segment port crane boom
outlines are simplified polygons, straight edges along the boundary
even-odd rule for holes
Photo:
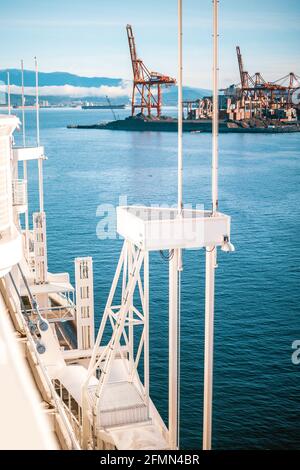
[[[111,110],[113,115],[114,120],[116,121],[117,119],[116,113],[115,113],[110,100],[108,96],[106,94],[106,99]]]
[[[156,72],[151,71],[147,68],[142,60],[138,58],[136,48],[135,39],[133,33],[132,26],[128,24],[126,28],[129,47],[132,65],[133,75],[132,107],[132,115],[135,114],[136,109],[139,109],[143,114],[146,109],[149,117],[153,109],[155,109],[158,118],[161,114],[161,107],[162,103],[161,96],[161,86],[175,85],[176,81],[175,79],[166,75]]]

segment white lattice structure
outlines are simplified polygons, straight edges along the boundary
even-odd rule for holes
[[[206,275],[210,277],[214,270],[215,248],[228,242],[230,235],[230,217],[220,213],[213,214],[208,211],[184,210],[179,217],[176,209],[131,206],[117,208],[117,230],[125,239],[102,319],[90,364],[86,384],[83,390],[83,413],[89,418],[84,425],[85,447],[92,444],[99,449],[99,438],[109,441],[109,436],[115,436],[115,429],[118,428],[118,439],[125,436],[137,435],[139,429],[141,440],[146,449],[168,448],[177,449],[177,411],[178,401],[177,360],[178,329],[177,320],[179,290],[178,281],[178,269],[182,248],[203,248],[207,250]],[[167,433],[149,395],[149,251],[169,249],[169,429]],[[97,385],[89,386],[89,380],[95,374],[99,380]],[[131,438],[133,448],[137,448],[136,438]],[[143,352],[143,369],[138,365]],[[116,372],[120,367],[122,362],[122,374]],[[212,291],[206,290],[208,300]],[[146,441],[151,434],[151,440]]]
[[[87,257],[83,258],[75,258],[75,277],[76,299],[76,315],[77,337],[77,349],[84,350],[92,349],[94,345],[94,304],[93,281],[93,263],[91,257]]]
[[[94,436],[98,436],[104,428],[114,429],[119,426],[137,425],[137,423],[150,426],[152,422],[149,409],[149,283],[148,252],[142,251],[129,241],[125,241],[122,250],[105,309],[99,330],[89,368],[87,383],[94,374],[100,376],[97,386],[90,386],[86,385],[83,391],[88,415],[93,416],[92,423],[85,423],[85,446],[91,437],[88,430],[92,427]],[[143,352],[143,382],[138,374],[138,367]],[[109,341],[107,335],[111,335]],[[104,346],[99,355],[102,345]],[[134,348],[134,337],[136,342]]]
[[[48,267],[47,258],[47,251],[46,228],[46,216],[45,212],[38,212],[33,214],[33,225],[34,243],[35,265],[35,282],[39,284],[47,282],[47,271]]]

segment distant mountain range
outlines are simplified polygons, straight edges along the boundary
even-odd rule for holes
[[[64,72],[39,72],[38,76],[39,82],[39,86],[61,86],[68,85],[78,87],[90,87],[111,86],[117,86],[122,84],[122,78],[92,77],[84,77]],[[21,86],[21,73],[19,69],[5,69],[0,71],[0,80],[6,82],[7,78],[7,71],[10,75],[10,83],[14,85]],[[35,71],[29,70],[24,70],[24,82],[26,87],[35,87]]]
[[[64,72],[39,72],[39,89],[41,99],[47,100],[51,103],[67,103],[73,101],[102,101],[107,94],[113,102],[117,102],[128,103],[131,96],[131,81],[119,78],[101,77],[86,77]],[[10,78],[11,90],[13,101],[18,102],[21,91],[21,74],[19,69],[2,69],[0,72],[0,81],[2,85],[7,83],[7,72],[9,72]],[[34,96],[35,78],[35,72],[31,70],[25,70],[24,74],[25,94],[28,102],[32,101]],[[193,100],[211,94],[210,90],[199,88],[183,87],[183,96],[185,100]],[[177,86],[165,88],[163,92],[163,104],[176,104],[177,100]],[[3,87],[1,91],[6,91]]]

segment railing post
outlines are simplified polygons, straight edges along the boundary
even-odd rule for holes
[[[46,216],[45,212],[38,212],[33,214],[33,222],[34,244],[35,266],[35,279],[36,283],[46,283],[47,281],[48,264],[47,263],[47,251],[46,228]]]
[[[84,258],[75,258],[75,277],[76,299],[76,315],[77,337],[77,347],[82,350],[93,349],[95,341],[94,330],[94,303],[93,280],[93,266],[91,257],[86,257]]]

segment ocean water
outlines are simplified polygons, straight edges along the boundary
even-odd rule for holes
[[[299,284],[300,248],[299,233],[300,175],[300,134],[280,135],[228,135],[220,135],[220,210],[232,215],[232,239],[237,251],[230,255],[220,252],[216,274],[214,401],[213,418],[213,448],[218,449],[297,449],[300,445],[300,365],[294,365],[291,360],[293,340],[300,340]],[[75,130],[65,128],[68,123],[90,123],[111,119],[110,111],[95,111],[43,109],[41,113],[41,138],[48,158],[44,166],[45,207],[47,216],[49,269],[55,272],[69,271],[74,276],[73,257],[91,255],[94,260],[95,309],[97,326],[101,317],[122,245],[122,240],[98,240],[97,225],[101,219],[96,209],[103,204],[118,205],[120,195],[126,196],[129,204],[176,204],[176,134],[158,133],[133,133],[93,130]],[[181,346],[181,403],[180,440],[182,448],[200,449],[202,437],[203,352],[204,320],[204,250],[185,252],[182,279]],[[167,419],[168,265],[158,254],[150,256],[150,312],[151,396],[162,416]],[[183,139],[184,149],[184,202],[195,205],[201,203],[210,209],[210,182],[211,136],[207,134],[185,134]],[[37,172],[35,163],[30,163],[30,201],[32,210],[36,209]],[[34,142],[34,113],[26,112],[28,143]],[[119,111],[121,117],[128,111]],[[16,142],[22,138],[18,133]]]

